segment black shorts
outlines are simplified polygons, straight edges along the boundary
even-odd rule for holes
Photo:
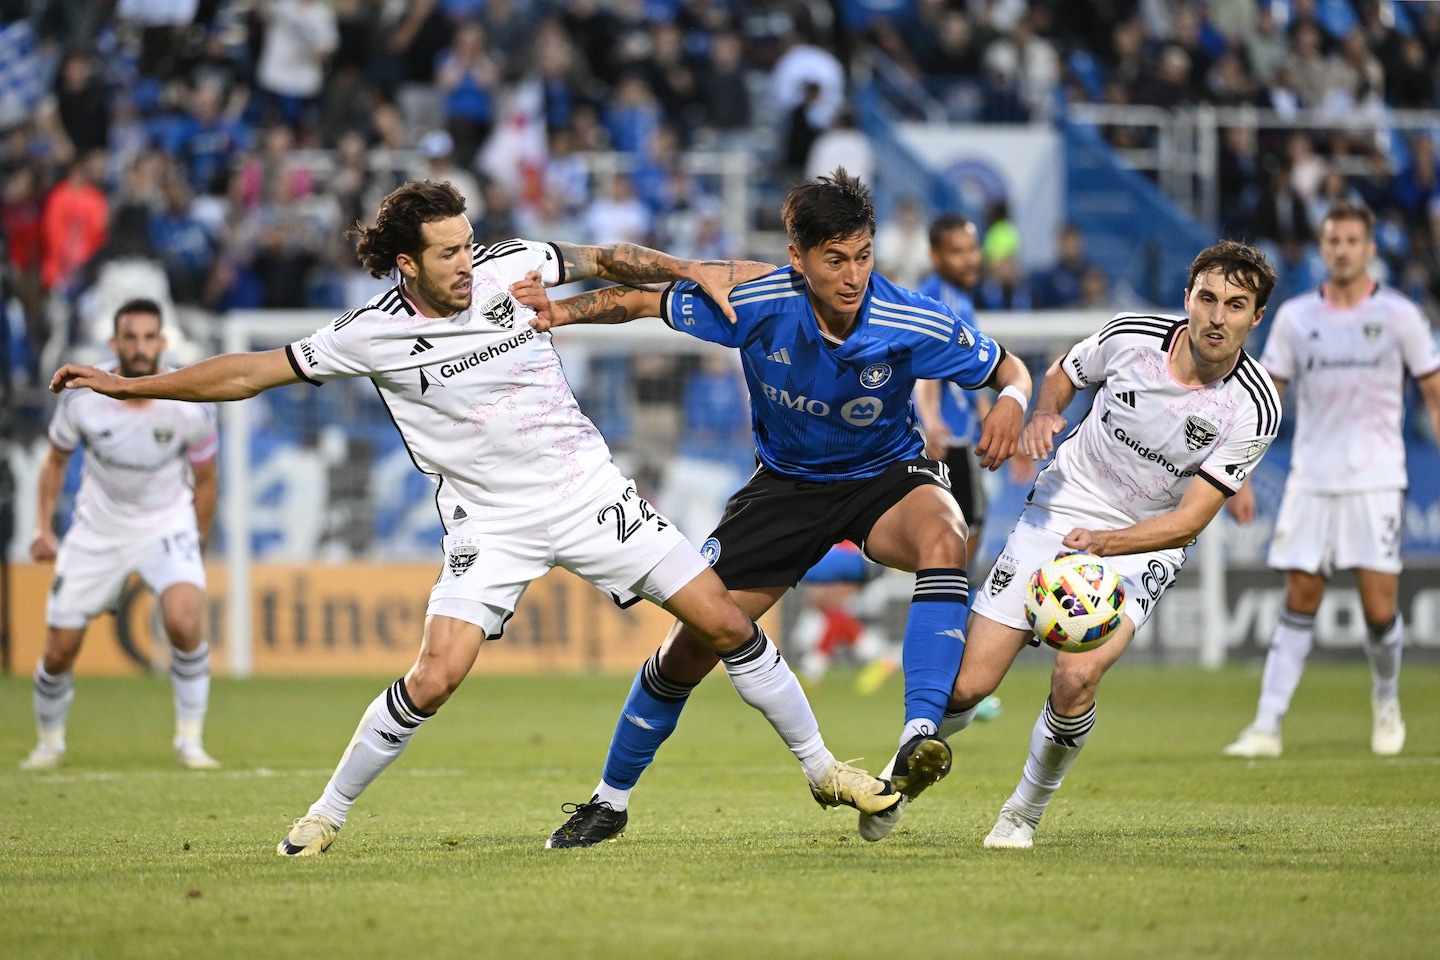
[[[984,522],[986,505],[981,470],[973,446],[950,446],[947,450],[945,461],[950,473],[951,491],[967,523],[972,526],[980,526]]]
[[[728,502],[722,519],[702,550],[728,589],[791,587],[838,542],[849,539],[863,547],[876,520],[913,490],[928,484],[950,489],[947,466],[926,457],[897,462],[873,478],[824,482],[803,481],[781,476],[762,466]]]

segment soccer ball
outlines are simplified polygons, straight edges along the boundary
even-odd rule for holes
[[[1037,637],[1052,647],[1065,652],[1084,652],[1102,645],[1120,625],[1125,601],[1124,585],[1110,564],[1096,555],[1079,552],[1063,552],[1031,574],[1025,599],[1026,617]]]

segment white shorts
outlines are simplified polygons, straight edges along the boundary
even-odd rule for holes
[[[72,529],[62,541],[57,552],[55,573],[47,603],[47,625],[61,629],[82,629],[97,614],[115,609],[130,573],[136,573],[157,596],[176,583],[191,583],[204,590],[206,580],[198,533],[194,529],[184,530],[133,544],[96,549],[86,546],[84,531]]]
[[[679,530],[638,495],[634,484],[610,466],[610,475],[577,497],[546,505],[523,517],[497,518],[477,506],[466,511],[470,516],[442,540],[446,560],[431,594],[426,614],[451,617],[479,625],[489,640],[499,637],[529,584],[556,566],[567,569],[605,591],[623,608],[645,598],[662,604],[707,568],[707,562]]]
[[[1021,521],[1015,527],[980,590],[972,597],[972,611],[1000,624],[1027,632],[1031,630],[1025,615],[1024,603],[1027,583],[1032,573],[1066,549],[1062,534]],[[1138,630],[1150,617],[1159,598],[1175,580],[1185,560],[1185,550],[1177,549],[1105,557],[1124,583],[1126,595],[1124,614]]]
[[[1268,556],[1269,567],[1281,570],[1297,570],[1329,577],[1335,570],[1362,569],[1399,574],[1402,568],[1401,547],[1404,511],[1404,490],[1396,490],[1326,493],[1287,487],[1278,514]]]

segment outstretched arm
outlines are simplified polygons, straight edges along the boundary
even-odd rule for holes
[[[659,316],[662,290],[620,286],[611,286],[558,301],[550,300],[538,273],[531,272],[526,278],[511,285],[510,291],[517,301],[535,311],[536,315],[531,321],[531,326],[542,332],[553,328],[577,323],[619,324],[643,317]]]
[[[980,455],[980,466],[994,471],[1017,452],[1032,388],[1031,376],[1023,361],[1014,354],[1008,352],[995,370],[988,385],[1002,393],[982,420],[981,436],[976,445],[976,450]]]
[[[124,377],[92,367],[68,364],[57,371],[50,384],[50,391],[58,393],[65,389],[89,388],[99,393],[119,399],[171,399],[187,401],[222,401],[248,398],[273,387],[297,382],[301,379],[291,366],[286,350],[282,348],[269,351],[221,355],[166,373],[144,377]]]
[[[1061,366],[1063,355],[1049,367],[1043,379],[1035,409],[1021,439],[1021,449],[1032,460],[1041,460],[1049,456],[1053,450],[1055,436],[1063,432],[1067,424],[1062,414],[1073,400],[1078,391]]]
[[[72,451],[63,450],[52,442],[40,469],[37,487],[37,507],[35,528],[30,547],[32,560],[43,561],[55,559],[58,546],[58,538],[54,531],[54,513],[63,485],[68,462]]]
[[[1105,556],[1139,553],[1186,546],[1209,524],[1227,499],[1226,495],[1204,478],[1198,476],[1191,479],[1179,503],[1174,510],[1117,530],[1095,531],[1079,528],[1073,530],[1062,540],[1066,547]]]
[[[755,261],[709,260],[704,261],[674,257],[666,253],[631,243],[600,245],[580,245],[557,241],[555,245],[562,258],[565,281],[598,278],[632,286],[681,280],[695,281],[706,294],[718,304],[732,323],[737,320],[727,298],[736,285],[767,275],[777,269],[774,265]]]

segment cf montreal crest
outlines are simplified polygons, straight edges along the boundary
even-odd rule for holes
[[[863,386],[870,389],[878,388],[887,382],[891,377],[892,369],[887,363],[876,363],[868,366],[861,372],[860,379]]]
[[[153,430],[153,436],[157,444],[163,446],[168,444],[174,438],[174,432],[173,428],[167,427],[158,427]]]
[[[455,577],[463,576],[473,565],[478,555],[478,548],[469,544],[455,546],[449,555],[448,560],[449,569]]]
[[[1211,423],[1197,416],[1192,415],[1186,418],[1185,429],[1185,439],[1188,450],[1196,451],[1212,443],[1218,435],[1218,427]]]
[[[721,551],[721,545],[717,538],[711,537],[704,542],[700,549],[700,554],[707,564],[713,567],[720,557]]]
[[[514,302],[507,293],[500,293],[488,300],[481,309],[483,319],[496,326],[507,328],[512,328],[514,323]]]
[[[1002,560],[995,565],[991,572],[988,592],[993,597],[1008,587],[1015,577],[1016,569],[1012,563]]]

